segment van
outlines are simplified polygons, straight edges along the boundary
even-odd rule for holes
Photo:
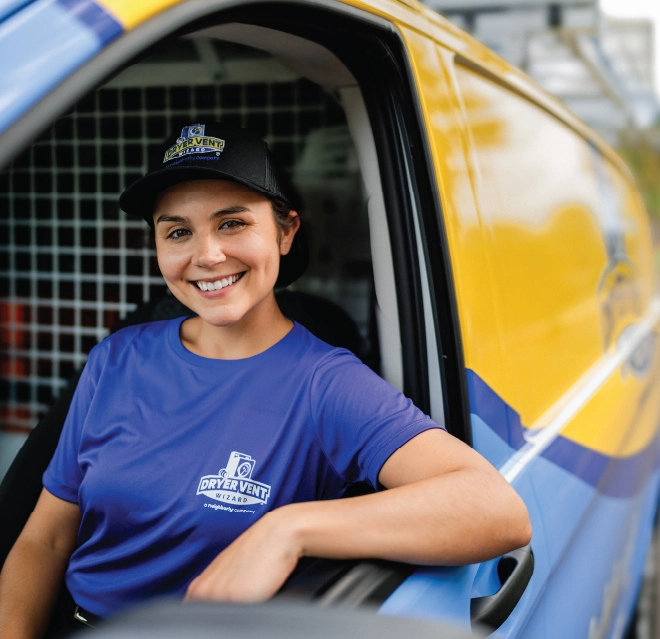
[[[318,562],[288,588],[300,596],[345,606],[376,604],[381,614],[486,624],[497,638],[593,639],[630,633],[658,503],[658,426],[660,415],[659,301],[654,296],[654,273],[648,219],[628,169],[600,138],[527,77],[416,0],[142,0],[29,0],[0,6],[0,208],[2,219],[3,448],[17,447],[32,432],[5,477],[0,494],[3,560],[37,499],[42,471],[53,452],[74,379],[92,345],[122,323],[170,317],[183,311],[164,292],[142,223],[118,214],[117,194],[144,170],[149,152],[171,129],[214,120],[243,125],[263,135],[299,193],[312,247],[308,273],[279,298],[290,313],[328,342],[347,346],[439,423],[485,456],[524,498],[534,530],[531,546],[480,565],[419,567],[373,562]]]

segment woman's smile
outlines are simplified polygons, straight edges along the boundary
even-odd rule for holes
[[[191,281],[191,283],[204,298],[213,298],[228,294],[237,282],[245,275],[246,271],[242,272],[210,279],[203,279]]]

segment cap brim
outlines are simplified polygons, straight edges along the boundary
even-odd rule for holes
[[[270,198],[274,197],[272,193],[245,179],[239,179],[228,173],[215,169],[193,166],[180,166],[167,168],[149,173],[130,185],[121,195],[119,199],[120,208],[129,215],[140,217],[151,223],[155,201],[158,195],[166,189],[177,184],[190,181],[211,179],[232,181],[243,185]],[[291,206],[284,196],[280,197],[287,205]]]

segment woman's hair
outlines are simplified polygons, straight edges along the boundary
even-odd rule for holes
[[[309,257],[309,249],[305,227],[301,218],[299,227],[295,235],[288,254],[280,256],[280,264],[278,277],[275,284],[275,288],[285,288],[302,276],[307,268]],[[284,230],[289,230],[294,223],[290,216],[291,208],[282,200],[275,198],[270,198],[272,209],[278,229],[278,240]]]

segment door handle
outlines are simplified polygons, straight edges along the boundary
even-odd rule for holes
[[[501,587],[495,594],[471,599],[470,611],[472,623],[486,625],[494,629],[499,627],[508,618],[522,596],[531,578],[534,568],[534,559],[531,546],[527,545],[502,556],[497,563],[497,572]]]

